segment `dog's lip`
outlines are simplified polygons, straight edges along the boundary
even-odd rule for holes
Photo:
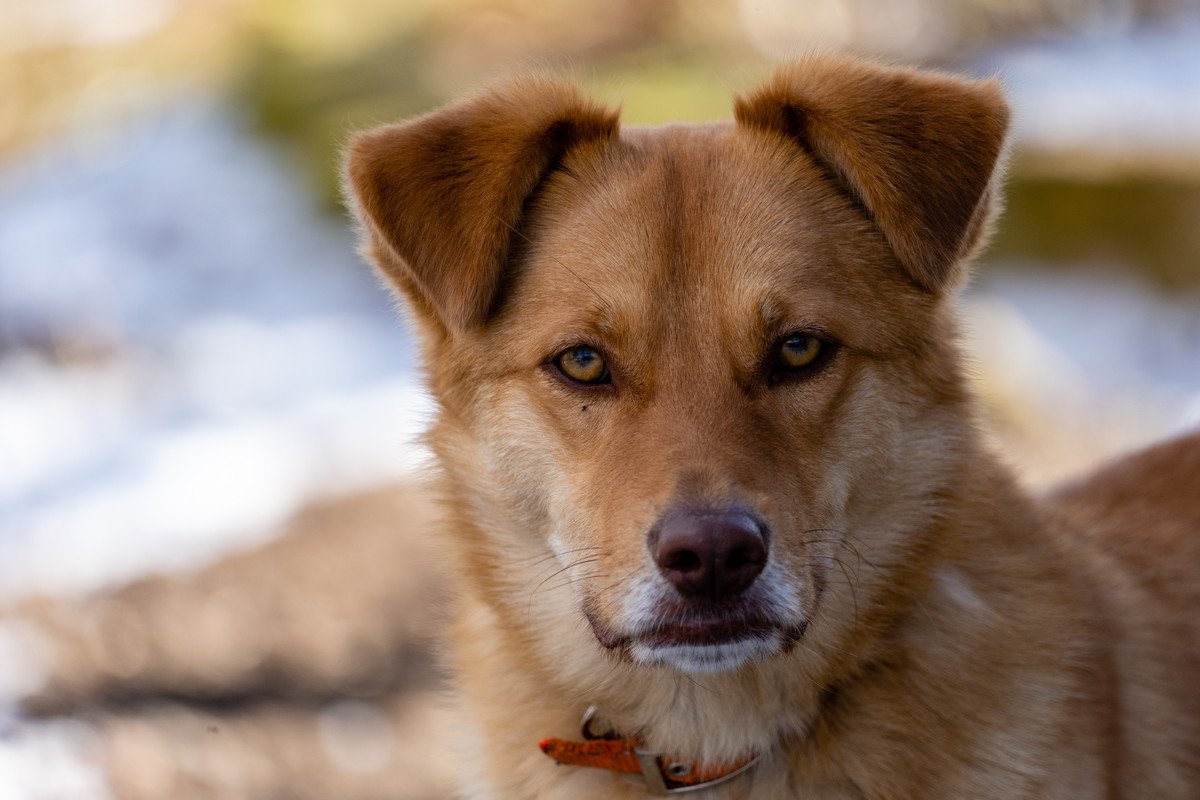
[[[740,618],[714,617],[710,618],[662,625],[635,637],[639,641],[650,646],[675,646],[684,645],[699,646],[725,644],[752,638],[763,638],[779,630],[778,625],[761,618]]]
[[[635,642],[658,647],[681,646],[715,646],[755,638],[764,638],[773,634],[783,632],[786,626],[761,616],[717,614],[679,619],[662,620],[635,632],[626,634],[616,631],[599,619],[589,610],[585,614],[599,643],[609,650],[627,646]]]

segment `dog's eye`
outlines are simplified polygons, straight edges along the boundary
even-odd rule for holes
[[[799,372],[811,368],[819,362],[829,346],[826,342],[814,335],[802,333],[791,334],[779,344],[777,353],[775,371],[779,373]]]
[[[592,385],[606,383],[611,379],[608,368],[603,358],[597,350],[584,344],[572,348],[562,353],[555,359],[555,363],[560,371],[569,379],[579,383]]]

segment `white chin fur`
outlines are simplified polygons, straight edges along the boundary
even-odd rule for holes
[[[782,648],[782,636],[777,631],[765,636],[758,636],[725,643],[709,645],[651,645],[636,641],[630,648],[631,657],[639,663],[672,667],[683,672],[711,674],[733,670],[755,660],[761,660],[777,654]]]

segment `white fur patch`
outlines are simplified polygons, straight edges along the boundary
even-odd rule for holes
[[[664,582],[655,575],[642,574],[635,576],[631,579],[620,604],[618,614],[613,622],[619,631],[639,631],[651,626],[655,620],[655,612],[667,595],[667,588]]]
[[[548,539],[548,543],[557,560],[564,566],[570,563],[568,557],[570,552],[564,539],[560,532],[556,530],[549,535]]]
[[[966,575],[956,569],[945,567],[936,572],[935,577],[942,592],[949,600],[965,610],[980,613],[988,612],[989,608],[986,602],[974,589]]]
[[[782,647],[782,636],[777,631],[765,636],[757,636],[732,642],[709,645],[680,645],[658,646],[637,642],[631,647],[631,655],[635,660],[645,664],[670,666],[684,672],[711,674],[733,670],[752,661],[764,659],[776,654]]]

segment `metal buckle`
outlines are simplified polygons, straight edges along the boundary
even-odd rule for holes
[[[653,793],[662,795],[692,792],[707,789],[727,782],[747,771],[759,761],[760,756],[756,756],[741,767],[723,776],[697,784],[672,786],[670,782],[670,772],[675,762],[663,765],[660,753],[639,749],[635,750],[647,788]],[[682,764],[687,768],[680,774],[690,773],[690,765]]]

